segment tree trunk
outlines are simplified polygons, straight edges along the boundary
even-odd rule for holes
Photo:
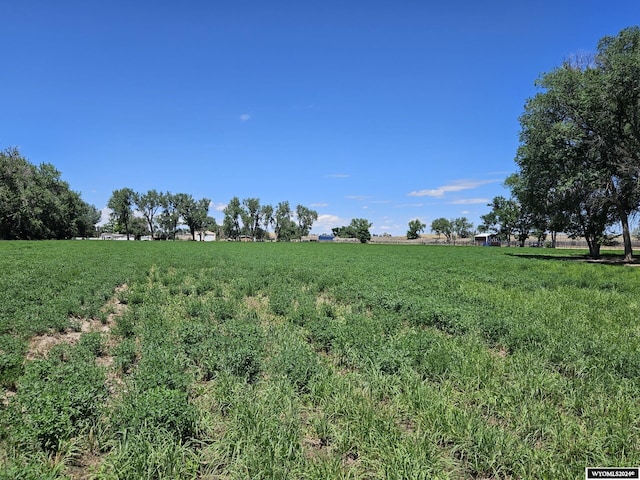
[[[587,235],[585,238],[588,244],[590,257],[594,259],[599,259],[600,257],[600,248],[601,246],[599,241],[595,238],[591,238]]]
[[[631,240],[631,236],[629,227],[628,214],[620,209],[619,210],[619,214],[622,226],[622,231],[624,246],[624,262],[633,262],[633,254]]]
[[[551,234],[551,248],[556,248],[557,231],[552,231]]]

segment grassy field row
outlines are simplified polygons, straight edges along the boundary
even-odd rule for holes
[[[554,478],[580,478],[586,466],[640,466],[640,339],[638,325],[640,282],[636,268],[586,263],[577,252],[505,248],[370,245],[86,242],[0,243],[0,386],[0,478]]]

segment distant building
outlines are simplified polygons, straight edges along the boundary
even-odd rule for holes
[[[501,242],[496,238],[496,234],[485,233],[481,234],[474,235],[474,241],[476,245],[485,246],[500,246]]]
[[[102,233],[100,237],[101,240],[127,240],[127,235],[118,233]],[[134,236],[130,234],[129,239],[130,240],[134,240]]]

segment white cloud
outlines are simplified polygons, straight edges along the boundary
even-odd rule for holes
[[[244,114],[240,115],[240,120],[245,121],[247,121],[251,119],[251,115],[247,114]]]
[[[364,201],[368,199],[369,197],[362,195],[349,195],[345,197],[345,198],[353,200]]]
[[[330,174],[326,175],[326,177],[331,178],[347,178],[351,176],[348,174],[343,174],[337,173],[335,174]]]
[[[211,202],[210,207],[210,208],[214,208],[216,211],[221,212],[227,207],[227,204],[217,203]]]
[[[440,198],[445,195],[445,193],[462,191],[476,188],[483,185],[496,182],[499,180],[460,180],[452,182],[451,184],[438,187],[434,189],[426,189],[410,192],[408,196],[427,196]]]
[[[107,224],[109,222],[112,211],[109,207],[105,207],[101,209],[101,217],[97,225],[99,226],[103,226]]]
[[[335,215],[328,214],[318,215],[318,219],[314,222],[313,227],[313,231],[318,232],[330,232],[332,228],[350,224],[350,221],[345,220]]]
[[[310,206],[314,208],[323,207],[327,207],[329,204],[326,202],[319,202],[315,203],[312,203]]]
[[[460,199],[449,202],[450,204],[457,205],[463,205],[482,204],[486,204],[490,202],[490,200],[486,198],[472,198],[470,199]]]

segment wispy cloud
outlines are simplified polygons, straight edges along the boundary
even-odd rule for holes
[[[425,196],[441,198],[447,193],[473,189],[486,184],[498,182],[498,180],[458,180],[446,185],[431,189],[425,189],[411,192],[407,195],[420,197]]]
[[[490,202],[490,200],[486,198],[472,198],[470,199],[460,199],[449,202],[450,204],[455,205],[463,205],[482,204],[486,204]]]
[[[352,200],[364,201],[369,199],[369,197],[364,195],[349,195],[344,198],[346,198]]]
[[[316,208],[321,207],[327,207],[329,204],[326,202],[319,202],[315,203],[313,203],[309,206]]]
[[[351,176],[348,174],[343,174],[337,173],[335,174],[329,174],[325,176],[328,178],[347,178]]]
[[[415,203],[411,204],[401,204],[394,206],[397,208],[418,208],[423,207],[426,205],[423,203]]]
[[[212,202],[210,205],[210,208],[214,208],[216,211],[221,212],[227,207],[227,204],[219,203],[215,204],[217,203]]]
[[[247,121],[251,119],[251,115],[249,114],[243,114],[238,118],[243,121]]]

